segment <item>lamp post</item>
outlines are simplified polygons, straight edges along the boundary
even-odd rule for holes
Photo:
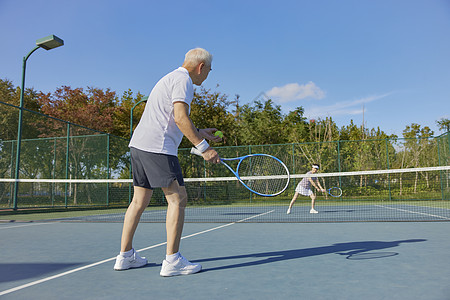
[[[131,109],[130,118],[130,138],[132,137],[133,129],[133,112],[136,106],[137,106],[141,103],[143,102],[147,102],[148,98],[148,96],[146,97],[140,101],[135,104]]]
[[[136,107],[143,102],[147,102],[148,98],[148,97],[149,96],[145,97],[134,105],[131,109],[130,116],[130,139],[131,139],[133,132],[133,112]],[[132,197],[132,192],[131,187],[130,185],[129,192],[129,203],[131,203]],[[129,171],[130,169],[129,175],[130,180],[132,177],[131,162],[130,160]]]
[[[37,49],[42,48],[48,50],[64,45],[64,41],[56,36],[55,35],[52,35],[36,40],[36,47],[32,50],[23,58],[22,75],[21,89],[19,110],[18,131],[16,156],[15,173],[15,177],[14,202],[14,210],[17,210],[17,202],[19,182],[18,181],[19,177],[20,159],[20,152],[22,132],[22,122],[23,118],[24,98],[25,78],[26,64],[27,60],[33,52],[34,53]]]

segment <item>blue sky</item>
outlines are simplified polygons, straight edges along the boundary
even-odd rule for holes
[[[450,118],[450,0],[367,0],[265,1],[225,0],[217,1],[89,0],[0,0],[0,78],[11,80],[16,86],[20,86],[22,58],[34,47],[37,39],[53,34],[64,40],[65,46],[48,51],[40,49],[29,58],[27,64],[26,85],[39,91],[52,92],[59,86],[109,88],[120,95],[127,90],[148,94],[155,83],[165,74],[181,65],[186,51],[195,47],[204,47],[214,55],[213,70],[204,84],[205,88],[224,93],[233,99],[238,93],[242,104],[250,102],[263,92],[280,105],[285,113],[299,106],[305,107],[305,115],[310,119],[331,116],[339,126],[348,125],[352,119],[358,125],[364,121],[367,127],[379,127],[387,133],[400,135],[406,126],[415,123],[430,127],[436,135],[440,133],[435,122],[441,118]]]

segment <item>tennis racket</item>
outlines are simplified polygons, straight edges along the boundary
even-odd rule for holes
[[[242,184],[246,188],[257,195],[269,197],[278,195],[285,191],[289,184],[290,176],[287,166],[279,159],[273,156],[266,154],[250,154],[244,156],[233,158],[221,158],[220,162],[230,170]],[[236,171],[226,163],[228,161],[237,161]],[[193,146],[191,153],[202,157],[202,153]]]
[[[340,197],[342,194],[342,190],[338,187],[333,187],[329,189],[328,190],[328,194],[333,197]]]

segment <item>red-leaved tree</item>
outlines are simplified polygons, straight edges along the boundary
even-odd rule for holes
[[[113,129],[113,116],[117,106],[117,100],[116,93],[108,89],[104,90],[90,87],[85,91],[81,88],[72,89],[70,86],[62,86],[53,93],[39,93],[39,101],[41,105],[41,112],[56,118],[97,130],[110,133]]]

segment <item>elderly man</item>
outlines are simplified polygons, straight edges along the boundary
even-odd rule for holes
[[[201,265],[190,262],[180,254],[179,250],[184,221],[185,209],[187,201],[187,195],[179,162],[177,156],[177,151],[183,135],[202,153],[205,160],[214,163],[221,162],[217,153],[205,140],[220,141],[220,137],[214,136],[215,128],[197,129],[189,117],[190,107],[194,93],[193,85],[201,85],[211,71],[212,55],[207,51],[198,47],[189,51],[185,56],[185,60],[182,66],[163,77],[155,86],[151,92],[141,119],[135,130],[129,145],[131,153],[131,159],[133,175],[134,195],[125,215],[122,233],[120,253],[117,257],[114,269],[119,270],[141,267],[147,264],[147,260],[139,256],[132,246],[132,241],[141,216],[150,201],[154,188],[162,188],[168,203],[166,222],[167,243],[166,252],[166,257],[163,261],[160,273],[161,277],[195,273],[201,271]]]

